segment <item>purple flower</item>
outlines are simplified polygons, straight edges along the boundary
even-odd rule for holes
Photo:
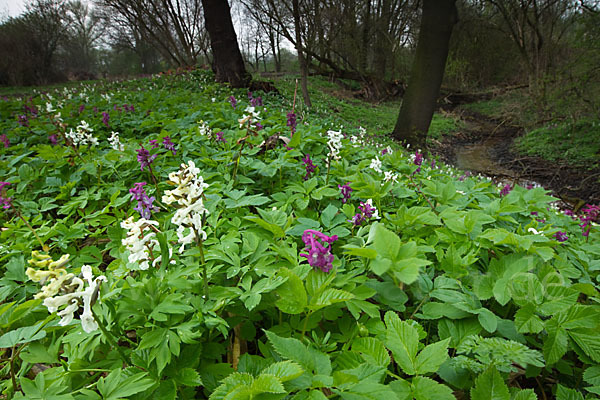
[[[388,153],[388,149],[386,148],[385,148],[381,151],[381,155],[384,155]]]
[[[249,100],[252,100],[253,98],[253,94],[252,92],[248,92],[248,93],[247,95]]]
[[[7,182],[0,182],[0,205],[2,205],[2,209],[6,210],[11,208],[12,204],[12,202],[11,204],[12,198],[6,197],[5,189],[3,189],[11,183]]]
[[[378,218],[377,210],[372,204],[370,199],[366,202],[361,202],[358,208],[360,212],[355,215],[350,221],[356,226],[360,225],[368,219],[373,218]]]
[[[258,96],[260,97],[250,99],[250,104],[252,107],[263,106],[262,97]]]
[[[305,249],[303,250],[309,253],[301,253],[299,257],[306,257],[309,263],[314,269],[318,268],[325,272],[329,272],[332,268],[332,263],[335,257],[331,253],[331,244],[338,239],[338,235],[329,236],[317,231],[310,229],[308,229],[303,232],[302,239],[305,245]],[[319,238],[321,242],[318,241]]]
[[[53,146],[57,145],[58,143],[58,136],[55,134],[53,134],[48,136],[48,139]]]
[[[291,129],[292,134],[295,133],[297,124],[296,118],[296,114],[292,112],[291,112],[287,114],[287,127],[288,125]]]
[[[145,167],[151,168],[151,164],[157,156],[156,154],[151,156],[148,150],[143,147],[144,146],[140,144],[141,148],[136,150],[137,154],[137,159],[140,164],[141,170],[142,171],[143,171]]]
[[[306,171],[306,175],[304,176],[304,180],[307,180],[310,176],[311,174],[315,172],[316,167],[315,166],[310,158],[309,154],[306,154],[306,155],[302,160],[305,165]]]
[[[139,212],[142,218],[147,219],[151,218],[151,212],[157,212],[160,210],[152,204],[155,199],[155,196],[149,197],[145,191],[144,186],[147,182],[139,182],[134,184],[134,188],[128,189],[132,196],[132,200],[138,201],[138,205],[133,209]]]
[[[263,129],[264,128],[262,124],[259,123],[261,122],[256,122],[255,124],[257,131],[259,131]]]
[[[229,101],[231,105],[234,109],[236,109],[237,101],[233,95],[229,97]]]
[[[79,107],[78,112],[79,110],[79,114],[80,114],[84,111],[85,107],[84,103],[83,105],[82,103]]]
[[[434,158],[431,162],[431,169],[433,169],[437,168],[436,166],[436,162]],[[469,173],[469,171],[466,172]]]
[[[512,188],[510,185],[511,184],[507,184],[501,189],[500,194],[501,196],[505,196],[509,194],[511,192]]]
[[[414,165],[421,166],[423,161],[423,157],[422,154],[417,151],[415,153],[414,161]]]
[[[94,106],[93,108],[94,116],[96,116],[98,112],[98,108]]]
[[[588,237],[591,229],[591,223],[597,220],[600,215],[600,205],[595,205],[588,204],[582,208],[583,216],[582,214],[579,218],[581,222],[580,226],[582,230],[582,234],[584,237]]]
[[[110,117],[108,112],[102,112],[102,121],[104,125],[108,128],[110,127],[109,124]]]
[[[554,233],[553,237],[554,236],[558,242],[564,242],[569,239],[565,232],[559,231],[555,233]]]
[[[342,203],[345,203],[350,199],[351,193],[354,190],[349,186],[349,182],[343,185],[338,185],[339,190],[340,188],[341,194],[343,196]]]
[[[10,141],[7,136],[6,134],[2,134],[1,136],[0,134],[0,142],[2,142],[5,148],[9,147],[10,145]]]
[[[159,148],[160,146],[157,141],[156,139],[151,139],[150,138],[149,143],[153,149]]]
[[[27,115],[21,115],[18,117],[18,121],[19,125],[20,125],[24,127],[29,127],[29,121]]]
[[[216,139],[217,142],[221,142],[225,143],[227,142],[225,138],[224,137],[224,132],[222,131],[220,131],[215,133]]]
[[[163,138],[163,142],[162,143],[164,147],[166,150],[170,150],[175,157],[176,153],[175,145],[171,140],[169,136],[167,136]]]

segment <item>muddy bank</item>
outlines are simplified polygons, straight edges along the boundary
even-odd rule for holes
[[[430,151],[446,162],[464,170],[489,176],[496,180],[524,185],[537,183],[553,192],[553,195],[561,199],[576,209],[585,203],[600,203],[600,168],[588,170],[554,162],[550,162],[537,157],[519,155],[514,148],[514,140],[524,134],[524,130],[508,121],[497,120],[475,112],[455,108],[452,113],[460,115],[466,126],[453,136],[446,136],[438,141],[433,141]]]

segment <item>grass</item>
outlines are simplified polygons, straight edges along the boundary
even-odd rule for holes
[[[600,136],[600,121],[596,120],[581,120],[574,123],[565,123],[546,126],[529,132],[514,143],[519,152],[531,156],[537,156],[552,161],[578,166],[592,168],[600,165],[600,142],[598,139]]]

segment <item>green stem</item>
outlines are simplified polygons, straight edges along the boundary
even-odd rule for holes
[[[24,218],[21,214],[19,210],[16,210],[17,215],[26,225],[31,231],[34,235],[37,240],[40,244],[44,252],[49,250],[48,246],[44,245],[42,241],[38,235],[36,231]]]
[[[10,372],[11,380],[13,387],[13,392],[14,394],[17,390],[17,386],[15,374],[14,369],[14,360],[16,353],[15,346],[13,346],[11,350],[10,365]]]
[[[328,160],[327,167],[326,184],[327,185],[329,181],[330,170],[331,162],[331,157],[329,157]]]
[[[120,355],[123,362],[124,362],[128,365],[133,365],[129,357],[124,353],[123,349],[119,346],[117,342],[111,333],[103,326],[93,308],[94,307],[90,307],[92,315],[98,326],[107,340],[113,348],[115,348]]]
[[[209,290],[207,272],[207,268],[206,266],[203,245],[203,240],[201,240],[198,232],[197,231],[195,232],[196,240],[197,244],[199,248],[202,268],[203,282],[203,288],[205,300],[209,300]]]
[[[307,328],[308,320],[312,314],[313,312],[314,311],[309,311],[305,319],[302,330],[301,335],[302,340],[305,336],[305,333]]]

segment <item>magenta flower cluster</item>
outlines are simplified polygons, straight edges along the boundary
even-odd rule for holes
[[[109,121],[110,120],[110,116],[108,112],[102,112],[102,123],[108,128],[110,128]]]
[[[346,203],[350,198],[351,196],[351,192],[354,190],[349,186],[349,182],[343,185],[338,185],[338,187],[340,190],[343,197],[342,199],[342,203]]]
[[[318,231],[310,229],[308,229],[303,232],[302,239],[305,245],[304,251],[308,253],[301,253],[300,256],[307,258],[309,264],[314,268],[318,268],[325,272],[329,272],[332,268],[332,263],[334,259],[334,256],[331,252],[331,244],[338,239],[338,235],[328,236]]]
[[[263,106],[262,96],[261,98],[261,96],[254,98],[252,92],[248,92],[248,98],[252,107]]]
[[[588,204],[582,208],[583,216],[582,214],[579,218],[581,222],[580,226],[582,230],[582,234],[584,237],[588,237],[591,229],[591,223],[596,221],[600,215],[600,205],[595,205]]]
[[[149,197],[144,188],[147,182],[139,182],[134,184],[134,188],[128,189],[132,196],[132,200],[138,201],[137,206],[133,209],[139,212],[142,218],[146,219],[150,219],[151,215],[151,212],[156,212],[160,210],[152,204],[155,199],[155,196]]]
[[[58,136],[56,134],[52,134],[48,136],[48,140],[49,140],[52,146],[54,146],[58,144]]]
[[[6,134],[2,134],[1,136],[0,134],[0,142],[2,142],[4,147],[6,148],[10,146],[10,141],[7,136]]]
[[[559,231],[555,233],[553,235],[558,242],[564,242],[569,239],[565,232]]]
[[[215,132],[216,142],[221,142],[225,143],[227,142],[225,138],[224,137],[224,133],[223,131]]]
[[[291,128],[292,135],[294,132],[295,134],[297,124],[296,115],[295,113],[291,112],[287,114],[287,126]]]
[[[175,157],[176,153],[175,144],[172,142],[170,137],[168,136],[167,136],[163,138],[163,142],[162,143],[164,147],[166,150],[170,150]]]
[[[10,209],[12,205],[12,198],[7,197],[5,191],[6,193],[6,191],[5,187],[11,184],[8,182],[0,182],[0,204],[4,210]]]
[[[235,110],[236,108],[237,104],[237,100],[236,99],[233,95],[229,97],[229,101],[231,105]]]
[[[356,226],[361,225],[365,221],[373,217],[376,210],[376,208],[365,202],[361,202],[358,208],[360,212],[355,215],[350,221]]]
[[[150,166],[151,164],[157,156],[156,154],[150,156],[150,152],[146,149],[145,149],[143,145],[139,145],[141,146],[141,148],[136,150],[137,154],[137,159],[140,164],[141,171],[143,171],[146,167],[151,168]]]
[[[509,194],[511,192],[512,188],[510,184],[507,184],[501,189],[500,194],[501,196],[505,196]]]
[[[310,176],[310,175],[314,173],[316,168],[311,159],[309,154],[306,154],[306,155],[302,160],[305,165],[306,171],[306,173],[303,180],[307,180]]]

